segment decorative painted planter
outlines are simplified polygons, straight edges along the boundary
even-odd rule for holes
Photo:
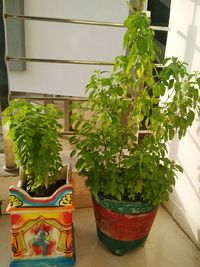
[[[21,188],[13,186],[9,188],[10,196],[10,203],[7,210],[11,217],[12,234],[11,243],[12,255],[10,265],[10,267],[25,267],[29,266],[48,267],[62,267],[76,264],[75,263],[75,252],[72,220],[73,200],[73,184],[66,184],[57,189],[52,196],[40,198],[38,197],[32,197],[25,191]]]
[[[149,233],[155,217],[157,212],[158,207],[154,207],[148,203],[130,202],[121,202],[103,198],[100,198],[96,196],[93,196],[93,204],[95,217],[96,219],[97,233],[100,239],[105,246],[113,253],[117,255],[122,255],[127,252],[138,248],[144,245]]]

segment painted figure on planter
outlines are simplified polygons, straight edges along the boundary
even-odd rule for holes
[[[41,255],[43,256],[50,255],[54,254],[54,252],[56,241],[51,239],[51,235],[53,228],[52,226],[48,225],[43,222],[41,222],[40,225],[35,225],[37,226],[33,228],[31,232],[35,235],[35,237],[32,241],[31,247],[35,255]]]

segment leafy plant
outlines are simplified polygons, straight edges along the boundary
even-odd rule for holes
[[[93,194],[99,194],[119,200],[132,200],[147,201],[156,205],[167,199],[174,185],[177,171],[182,172],[182,167],[167,157],[167,149],[166,142],[173,139],[177,133],[180,139],[185,135],[188,127],[192,125],[196,113],[200,113],[200,98],[199,94],[200,80],[200,73],[196,72],[189,74],[186,68],[186,63],[180,61],[175,57],[164,59],[161,70],[157,70],[158,56],[159,50],[154,41],[154,33],[150,26],[150,20],[143,11],[132,11],[124,23],[127,28],[124,38],[124,47],[126,54],[115,59],[114,70],[110,73],[97,70],[92,76],[86,88],[88,95],[88,102],[74,105],[73,110],[73,122],[77,134],[71,137],[70,141],[75,147],[70,156],[79,155],[76,167],[79,171],[80,175],[88,177],[86,183]],[[147,132],[146,136],[138,143],[138,131],[144,126]],[[92,115],[88,118],[84,115],[90,110]],[[131,93],[132,97],[128,97]]]
[[[45,191],[48,186],[54,182],[55,177],[58,173],[60,167],[62,167],[62,162],[59,153],[61,146],[59,142],[59,130],[60,126],[57,121],[61,115],[52,103],[44,106],[27,102],[24,100],[17,99],[10,101],[9,105],[5,110],[3,114],[3,123],[10,122],[10,136],[13,144],[18,166],[23,166],[27,181],[27,191],[35,191],[41,193]]]

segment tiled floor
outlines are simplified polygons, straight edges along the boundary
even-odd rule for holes
[[[95,223],[92,209],[88,208],[74,210],[74,214],[73,219],[75,227],[75,236],[77,260],[76,266],[79,267],[200,267],[200,252],[191,242],[165,210],[162,207],[160,208],[149,237],[144,247],[134,252],[129,253],[121,257],[113,255],[102,246],[96,235]],[[10,251],[10,247],[9,242],[10,232],[9,216],[3,214],[0,218],[0,267],[9,267]]]

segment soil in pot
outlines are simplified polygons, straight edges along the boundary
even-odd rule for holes
[[[27,182],[24,183],[23,188],[31,197],[48,197],[52,195],[58,188],[66,184],[66,179],[60,179],[62,180],[57,180],[52,184],[47,187],[49,188],[44,187],[41,187],[37,192],[33,192],[29,190],[26,190],[27,186]]]

